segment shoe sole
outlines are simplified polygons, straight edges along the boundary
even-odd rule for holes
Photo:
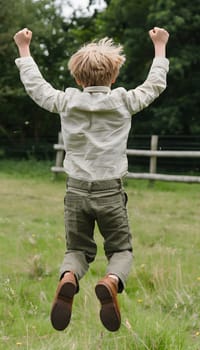
[[[70,321],[71,317],[72,307],[73,298],[76,291],[76,287],[73,283],[69,282],[65,282],[61,287],[59,291],[56,299],[53,305],[51,312],[51,321],[52,325],[55,329],[60,331],[65,329],[68,325]]]
[[[102,284],[98,284],[95,288],[95,293],[101,304],[100,317],[101,321],[103,324],[108,330],[113,332],[118,330],[119,329],[121,324],[121,320],[120,315],[114,302],[112,294],[109,288],[106,286]]]

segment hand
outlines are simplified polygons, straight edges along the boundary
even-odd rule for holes
[[[29,48],[32,37],[32,32],[26,28],[24,28],[24,29],[18,32],[14,35],[14,40],[16,44],[18,47],[19,53],[21,57],[26,57],[31,55],[30,52],[30,48]]]
[[[15,42],[18,47],[19,48],[28,46],[29,47],[32,37],[32,32],[26,28],[23,29],[19,31],[15,34],[14,39]]]
[[[168,41],[169,35],[169,34],[165,29],[157,27],[154,27],[153,29],[149,31],[149,35],[155,46],[156,44],[161,45],[159,44],[163,45],[166,45]]]
[[[166,45],[168,41],[169,35],[169,34],[166,30],[162,28],[154,27],[153,29],[149,31],[149,35],[154,45],[155,53],[155,57],[166,57]]]

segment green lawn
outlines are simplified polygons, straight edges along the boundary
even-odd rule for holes
[[[126,189],[129,196],[128,206],[130,222],[134,238],[135,262],[127,284],[127,289],[119,298],[122,316],[122,327],[117,333],[111,333],[103,328],[99,319],[99,304],[94,292],[95,283],[104,275],[106,263],[103,252],[102,239],[96,229],[95,234],[99,249],[98,254],[88,273],[80,283],[80,292],[75,298],[71,323],[64,332],[57,332],[50,326],[49,313],[57,284],[59,268],[65,249],[63,215],[63,200],[65,189],[65,178],[61,174],[56,181],[52,180],[49,163],[0,161],[0,321],[0,349],[47,350],[200,350],[200,220],[199,216],[200,200],[200,184],[181,184],[158,182],[150,187],[148,181],[132,180],[126,181]]]

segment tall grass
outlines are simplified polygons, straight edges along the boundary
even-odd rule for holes
[[[80,282],[80,292],[75,298],[71,323],[64,332],[57,332],[52,329],[49,319],[49,313],[57,284],[59,267],[65,250],[63,216],[63,198],[65,190],[65,179],[62,174],[56,181],[52,180],[49,163],[38,163],[33,160],[28,162],[0,162],[0,185],[0,263],[0,349],[47,350],[158,350],[200,350],[200,266],[199,262],[200,234],[199,208],[200,206],[199,185],[167,183],[156,182],[151,188],[147,181],[133,180],[126,181],[126,187],[129,197],[128,207],[130,222],[134,239],[135,262],[125,291],[119,298],[122,316],[122,327],[117,333],[111,333],[104,329],[99,319],[99,304],[94,292],[95,283],[105,274],[106,261],[103,253],[102,240],[97,229],[94,234],[99,247],[97,257],[86,276]]]

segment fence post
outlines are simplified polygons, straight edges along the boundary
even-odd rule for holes
[[[55,166],[57,167],[61,167],[63,165],[64,151],[65,150],[57,150],[56,155],[56,160],[55,164],[56,162]],[[58,134],[58,143],[59,145],[63,145],[63,141],[62,134],[60,131]],[[56,178],[57,174],[55,171],[54,178]]]
[[[62,167],[63,160],[64,152],[63,150],[59,150],[58,152],[57,150],[56,159],[56,166],[60,167],[61,165]],[[58,144],[63,145],[62,133],[60,132],[59,131],[58,138]]]
[[[157,158],[156,156],[152,156],[150,157],[149,172],[151,174],[155,174],[157,171]],[[156,151],[158,147],[158,135],[152,135],[151,138],[151,151]],[[150,180],[150,184],[153,184],[153,180]]]

